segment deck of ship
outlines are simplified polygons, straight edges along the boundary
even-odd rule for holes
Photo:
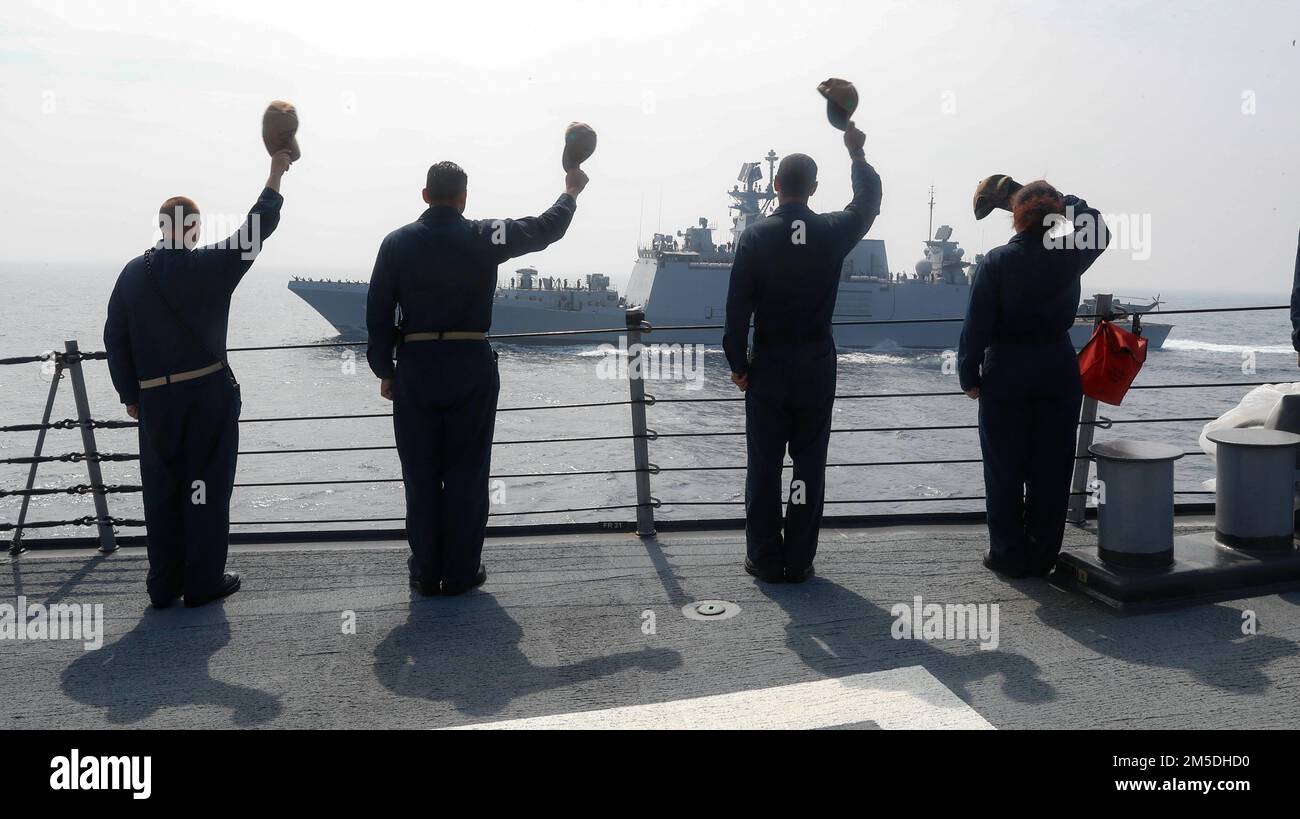
[[[484,588],[458,598],[414,598],[406,587],[405,545],[399,542],[300,544],[233,548],[229,566],[244,575],[244,589],[226,602],[195,609],[149,610],[143,590],[146,561],[141,550],[32,552],[8,561],[0,577],[0,599],[104,604],[105,645],[89,652],[77,641],[0,642],[0,692],[4,728],[184,727],[437,728],[528,719],[527,725],[675,725],[906,727],[936,725],[1007,728],[1257,728],[1300,725],[1300,594],[1292,593],[1130,617],[1040,581],[1004,581],[982,568],[983,527],[952,525],[825,530],[815,578],[802,585],[762,585],[740,571],[744,535],[736,532],[673,532],[645,541],[629,534],[492,538],[484,551],[491,578]],[[982,651],[977,640],[894,640],[892,607],[920,595],[925,602],[999,604],[999,646]],[[683,617],[682,606],[709,598],[739,605],[734,617],[709,621]],[[1244,610],[1257,616],[1258,634],[1242,635]],[[1092,535],[1071,528],[1068,541],[1085,545]],[[344,633],[345,612],[355,612],[356,634]]]

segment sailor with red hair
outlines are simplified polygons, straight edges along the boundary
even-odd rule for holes
[[[1075,351],[1069,336],[1081,295],[1080,278],[1110,243],[1101,214],[1076,196],[1064,196],[1044,180],[1022,186],[1002,174],[981,181],[974,202],[976,216],[981,219],[996,207],[1012,211],[1015,234],[1008,243],[989,252],[975,274],[958,353],[960,388],[979,403],[979,430],[984,470],[990,547],[983,561],[987,567],[1009,577],[1046,576],[1053,570],[1063,537],[1082,391]]]

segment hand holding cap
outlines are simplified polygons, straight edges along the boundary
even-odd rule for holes
[[[842,131],[846,131],[850,124],[851,119],[859,104],[858,92],[852,83],[846,80],[835,78],[830,78],[818,85],[817,90],[827,101],[827,117],[832,126]]]
[[[587,123],[577,122],[570,122],[565,131],[565,143],[562,158],[563,169],[567,172],[575,170],[593,154],[596,147],[597,138],[594,130]]]
[[[274,100],[267,107],[263,115],[262,136],[264,144],[269,154],[273,156],[280,151],[289,151],[291,161],[296,161],[302,156],[296,137],[299,123],[295,107],[291,103],[281,100]]]
[[[981,181],[977,186],[973,201],[974,214],[977,220],[985,218],[993,209],[998,208],[1011,211],[1011,199],[1014,194],[1021,189],[1022,185],[1006,174],[995,174]]]

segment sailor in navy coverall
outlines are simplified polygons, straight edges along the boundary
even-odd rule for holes
[[[1293,280],[1293,289],[1291,297],[1291,319],[1293,327],[1292,340],[1294,349],[1300,354],[1300,239],[1298,239],[1297,252]],[[1300,363],[1300,355],[1297,362]]]
[[[480,561],[489,507],[489,470],[499,383],[495,354],[484,337],[490,326],[498,266],[508,259],[544,249],[564,236],[587,178],[580,169],[567,173],[565,193],[543,215],[513,220],[467,220],[463,215],[466,199],[466,175],[455,163],[443,162],[430,167],[423,199],[430,206],[416,221],[390,233],[381,244],[370,283],[367,310],[369,366],[381,380],[380,395],[394,402],[394,430],[405,485],[407,538],[412,552],[409,563],[411,587],[423,594],[458,594],[482,583],[487,575]]]
[[[983,461],[990,548],[984,563],[991,569],[1012,577],[1045,576],[1053,570],[1062,542],[1071,481],[1082,392],[1076,354],[1069,336],[1080,299],[1080,277],[1106,248],[1110,238],[1098,212],[1076,196],[1062,196],[1046,182],[1034,182],[1020,190],[1011,201],[1018,231],[1008,243],[990,251],[976,272],[958,351],[958,373],[962,390],[979,401],[979,432]],[[1074,232],[1054,242],[1043,219],[1048,212],[1073,214]]]
[[[261,244],[277,229],[283,200],[278,190],[290,162],[287,150],[272,156],[270,177],[239,232],[215,245],[194,249],[199,231],[199,212],[192,201],[180,196],[166,201],[159,213],[163,236],[155,248],[129,262],[121,272],[110,297],[104,336],[112,382],[130,416],[137,419],[149,566],[147,589],[155,607],[166,607],[182,594],[187,605],[200,605],[239,590],[239,576],[225,572],[228,547],[229,505],[236,466],[241,398],[225,359],[230,296],[252,264]]]
[[[774,182],[780,205],[770,216],[751,225],[740,235],[730,276],[723,346],[736,384],[745,394],[747,449],[746,502],[746,571],[765,581],[802,581],[812,572],[824,499],[824,478],[836,380],[836,352],[831,323],[845,257],[864,236],[879,213],[882,193],[879,175],[864,159],[864,134],[850,125],[844,136],[852,161],[853,201],[842,211],[819,215],[808,207],[808,197],[816,190],[816,165],[809,157],[797,153],[783,158]],[[782,533],[782,466],[787,447],[793,463],[791,494]],[[747,353],[751,315],[754,322],[752,355]]]

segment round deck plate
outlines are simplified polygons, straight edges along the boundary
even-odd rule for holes
[[[729,619],[740,613],[741,609],[737,604],[721,600],[703,600],[687,604],[682,609],[683,615],[689,619],[704,621],[717,621]]]

